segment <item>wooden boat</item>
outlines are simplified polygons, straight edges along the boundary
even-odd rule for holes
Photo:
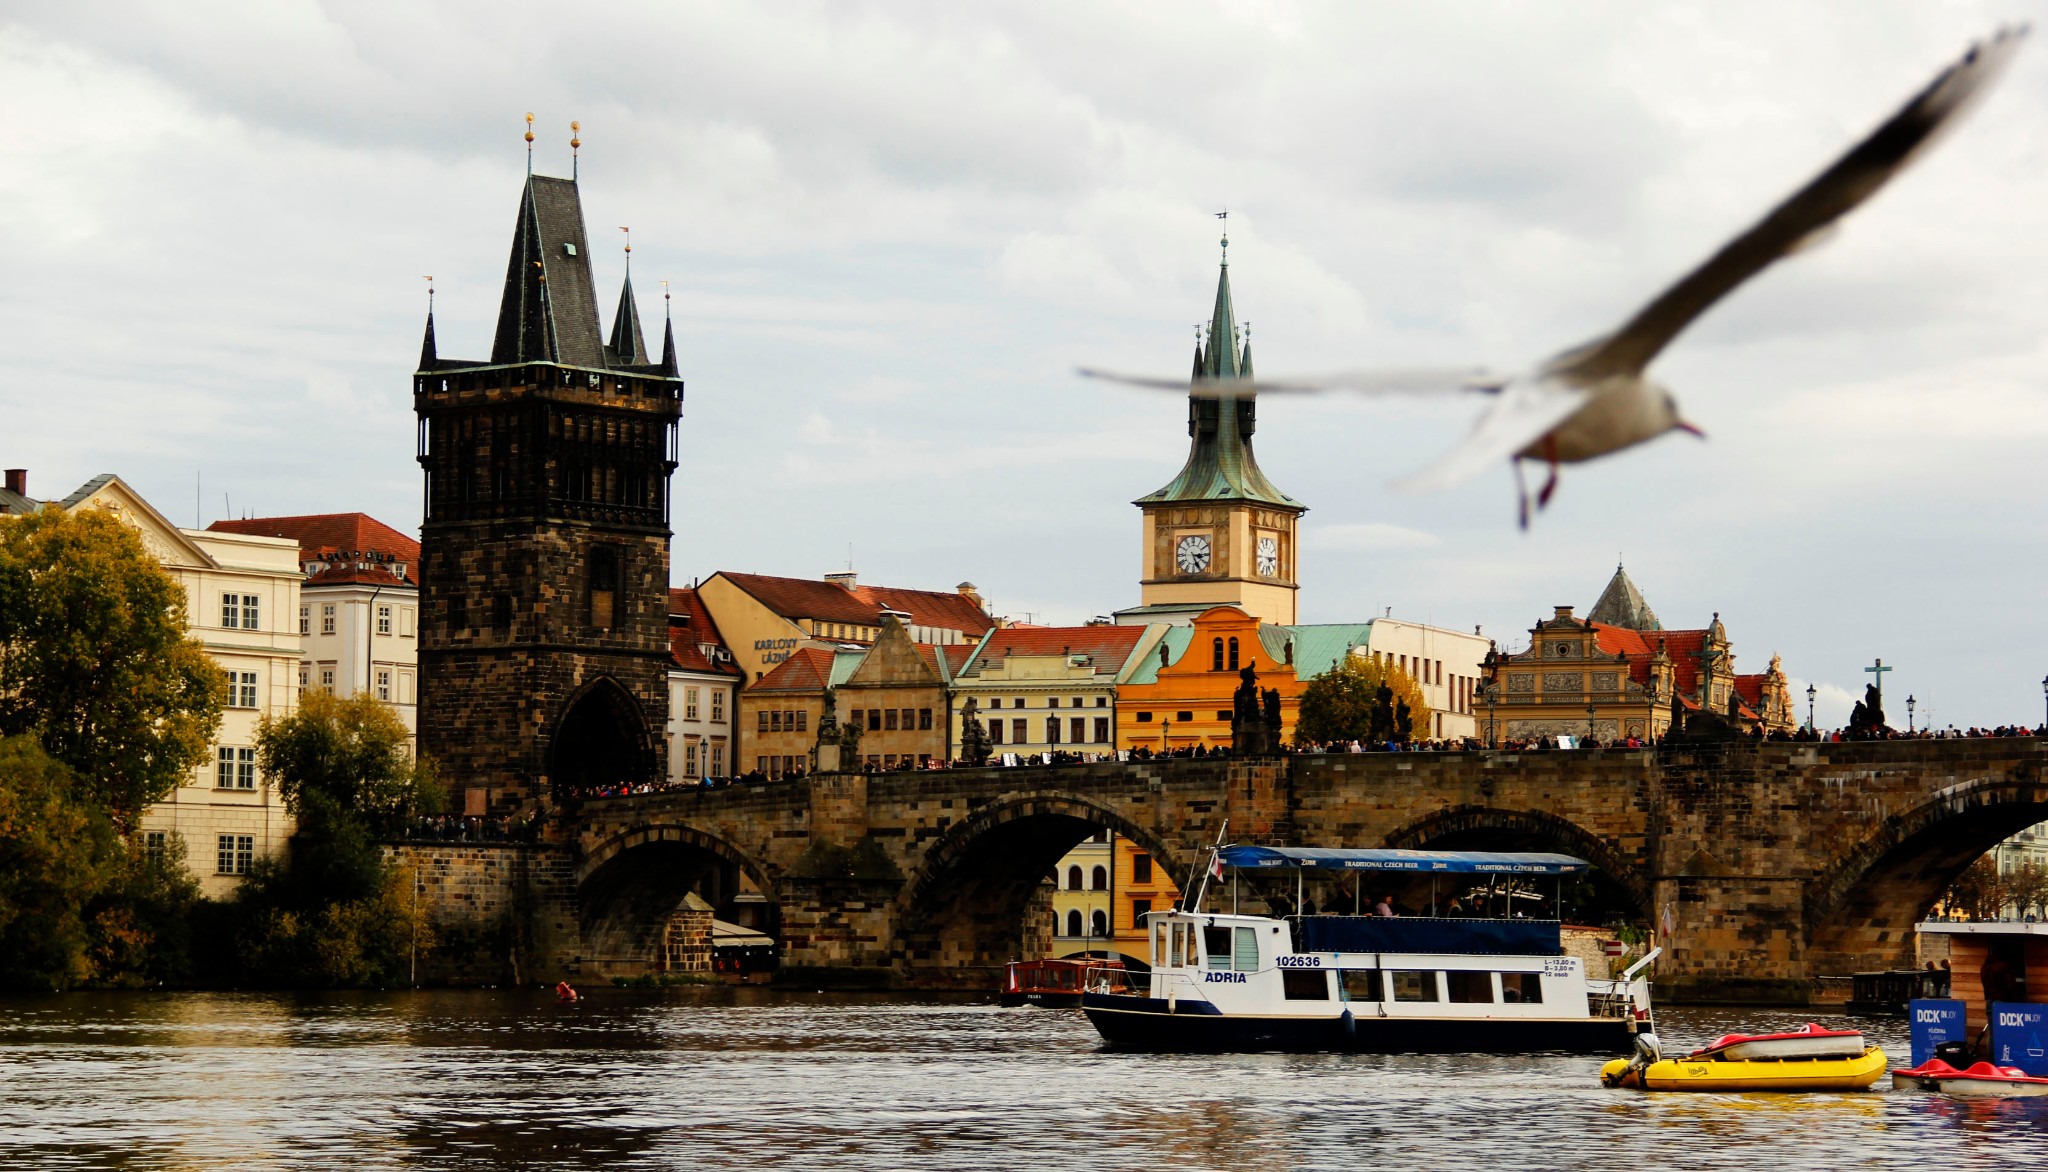
[[[2021,1097],[2048,1096],[2048,1077],[2029,1076],[2019,1067],[2000,1067],[1984,1060],[1960,1070],[1941,1059],[1933,1059],[1915,1068],[1891,1071],[1895,1090],[1916,1089],[1969,1097]]]
[[[1830,1031],[1812,1022],[1798,1030],[1765,1034],[1727,1034],[1703,1048],[1693,1051],[1689,1057],[1741,1061],[1828,1058],[1851,1059],[1865,1054],[1866,1046],[1862,1033],[1856,1030]]]
[[[1081,1006],[1107,1043],[1124,1048],[1189,1051],[1313,1050],[1378,1052],[1521,1053],[1557,1051],[1591,1054],[1627,1053],[1637,1029],[1649,1029],[1649,955],[1618,979],[1592,978],[1579,958],[1564,954],[1559,923],[1553,920],[1326,915],[1278,916],[1178,910],[1147,913],[1153,963],[1151,971],[1130,994],[1086,992]],[[1360,873],[1551,876],[1582,872],[1591,864],[1564,855],[1233,846],[1217,850],[1217,868],[1278,868]]]
[[[1855,1057],[1738,1060],[1716,1057],[1663,1058],[1656,1053],[1653,1037],[1643,1036],[1651,1043],[1634,1059],[1614,1059],[1601,1068],[1602,1085],[1657,1091],[1724,1092],[1818,1092],[1866,1090],[1884,1074],[1888,1062],[1881,1048],[1871,1046]]]
[[[1005,1006],[1033,1005],[1066,1008],[1080,1005],[1083,991],[1129,991],[1129,975],[1122,961],[1095,957],[1072,957],[1010,962],[1006,967],[1004,982],[998,1001]]]

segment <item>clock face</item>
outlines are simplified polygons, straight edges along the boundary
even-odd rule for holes
[[[1276,536],[1267,535],[1258,537],[1256,545],[1256,570],[1260,575],[1270,577],[1277,576],[1279,570],[1278,547],[1278,540]]]
[[[1210,543],[1208,537],[1199,535],[1188,535],[1180,538],[1176,545],[1176,563],[1181,572],[1191,574],[1203,572],[1210,564]]]

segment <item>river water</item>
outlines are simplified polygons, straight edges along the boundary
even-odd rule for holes
[[[1599,1088],[1596,1059],[1552,1056],[1156,1055],[1106,1052],[1079,1013],[900,997],[695,989],[662,991],[600,990],[572,1008],[536,992],[460,991],[349,995],[101,994],[0,1002],[0,1167],[117,1169],[743,1167],[887,1169],[906,1168],[1636,1169],[1659,1166],[1818,1169],[1907,1166],[1947,1169],[2048,1167],[2048,1099],[1968,1102],[1906,1092],[1839,1095],[1648,1095]],[[1811,1014],[1672,1008],[1660,1015],[1667,1051],[1736,1028],[1795,1025]],[[1894,1058],[1907,1057],[1901,1025],[1863,1023]]]

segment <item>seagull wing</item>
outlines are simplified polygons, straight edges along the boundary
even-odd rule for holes
[[[1394,368],[1343,372],[1326,375],[1272,380],[1206,379],[1191,383],[1187,377],[1165,378],[1130,375],[1090,368],[1079,368],[1078,373],[1085,377],[1136,387],[1209,397],[1225,395],[1298,394],[1341,392],[1375,395],[1400,394],[1497,393],[1507,380],[1478,368]]]
[[[1394,489],[1406,492],[1425,492],[1446,489],[1465,482],[1525,449],[1585,406],[1593,397],[1593,391],[1548,379],[1517,379],[1507,384],[1465,438],[1431,465],[1393,484]]]
[[[1548,369],[1571,377],[1592,378],[1638,373],[1687,325],[1726,294],[1775,261],[1800,249],[1900,173],[1980,98],[2006,67],[2028,30],[2023,26],[1998,30],[1989,41],[1973,44],[1960,60],[1947,68],[1898,112],[1816,178],[1645,307],[1614,334],[1554,359]]]

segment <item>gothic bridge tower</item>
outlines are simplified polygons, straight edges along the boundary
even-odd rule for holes
[[[430,311],[414,389],[419,463],[424,471],[419,743],[472,812],[506,808],[531,797],[560,798],[591,786],[663,776],[667,700],[670,477],[675,468],[682,396],[671,324],[658,362],[648,360],[628,270],[608,341],[602,333],[578,182],[529,174],[522,194],[491,357],[485,361],[440,358]]]
[[[1307,507],[1277,489],[1258,466],[1252,448],[1256,411],[1250,341],[1236,326],[1229,282],[1226,236],[1213,315],[1194,356],[1188,422],[1191,445],[1187,463],[1170,484],[1134,502],[1143,511],[1141,606],[1117,612],[1118,622],[1188,622],[1207,607],[1231,604],[1268,623],[1291,624],[1298,622],[1296,543],[1299,519]]]

